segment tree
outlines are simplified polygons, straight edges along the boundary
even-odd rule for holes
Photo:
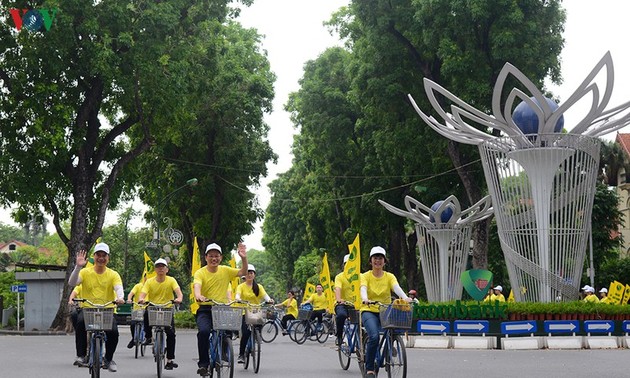
[[[228,14],[227,1],[217,0],[211,3],[179,0],[164,2],[131,2],[119,0],[92,2],[70,0],[59,3],[53,26],[47,31],[28,31],[25,27],[19,32],[6,22],[0,26],[0,44],[3,54],[0,64],[1,92],[0,134],[3,141],[0,153],[0,199],[2,205],[17,203],[20,211],[27,213],[43,212],[50,215],[58,235],[68,248],[66,277],[70,274],[76,251],[90,248],[101,234],[106,211],[133,194],[133,176],[125,172],[128,164],[151,148],[156,132],[178,126],[190,116],[185,104],[176,100],[188,94],[198,67],[187,65],[191,57],[199,52],[189,47],[212,36],[205,25],[222,23]],[[51,327],[59,327],[65,324],[65,306],[61,305]],[[69,233],[62,229],[61,222],[71,218]],[[70,289],[65,285],[60,304],[66,301]],[[25,8],[25,2],[17,1],[16,8]]]

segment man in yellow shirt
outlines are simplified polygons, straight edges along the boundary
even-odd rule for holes
[[[139,297],[138,303],[145,303],[147,296],[151,298],[151,302],[158,304],[164,304],[171,301],[176,304],[182,303],[183,298],[183,294],[175,278],[167,276],[168,270],[168,263],[165,259],[161,258],[155,261],[154,265],[156,276],[148,279],[142,288]],[[174,317],[171,322],[171,326],[164,329],[167,337],[166,344],[166,363],[164,367],[167,370],[171,370],[179,365],[173,361],[175,357],[175,347],[176,339],[174,321]],[[148,323],[148,315],[145,311],[145,325],[147,340],[151,340],[152,336],[152,330]]]
[[[589,285],[585,285],[582,289],[584,293],[585,296],[583,300],[584,302],[595,303],[599,303],[599,299],[597,297],[594,293],[595,289]]]
[[[335,309],[336,319],[336,345],[341,345],[343,336],[343,329],[345,321],[349,315],[349,310],[355,309],[345,304],[345,302],[352,302],[353,294],[351,285],[344,271],[344,267],[348,260],[350,255],[348,254],[344,256],[342,267],[342,271],[338,274],[336,276],[334,280],[334,287],[336,303]]]
[[[87,263],[87,252],[83,249],[76,254],[76,265],[69,278],[68,284],[72,286],[81,284],[81,295],[83,299],[102,304],[112,301],[119,305],[124,303],[124,292],[121,278],[117,272],[107,267],[109,261],[110,247],[104,243],[97,243],[94,249],[94,265],[89,268],[83,269]],[[104,368],[113,372],[117,372],[117,365],[113,360],[113,356],[117,347],[119,336],[116,320],[114,316],[112,330],[106,332],[106,342]],[[87,347],[87,334],[82,310],[78,317],[76,332],[80,335],[76,336],[76,351],[85,351]],[[85,364],[85,355],[77,356],[77,363]],[[89,307],[86,303],[83,307]]]
[[[504,296],[502,293],[502,287],[501,285],[497,285],[497,286],[493,288],[493,296],[491,297],[491,301],[495,301],[504,302],[506,301]]]
[[[317,317],[317,324],[318,330],[321,325],[323,319],[323,315],[326,311],[328,305],[328,301],[326,297],[323,292],[323,286],[320,284],[316,284],[316,292],[311,295],[303,304],[310,303],[313,305],[313,311],[310,318],[312,320]]]
[[[222,261],[222,249],[217,243],[211,243],[206,248],[205,256],[206,266],[202,267],[194,273],[193,285],[194,295],[200,306],[195,316],[198,329],[197,338],[199,360],[197,373],[203,376],[208,374],[209,356],[209,346],[208,342],[210,333],[213,329],[211,312],[213,303],[208,301],[213,300],[220,303],[226,303],[227,299],[228,288],[233,278],[246,275],[247,271],[247,253],[245,245],[240,242],[238,246],[238,253],[241,258],[241,270],[224,265],[220,265]]]

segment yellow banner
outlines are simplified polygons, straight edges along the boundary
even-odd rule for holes
[[[150,278],[155,277],[156,275],[153,262],[145,250],[144,255],[144,268],[142,276],[140,283],[143,283]]]
[[[344,272],[352,288],[352,301],[357,309],[361,306],[360,287],[361,261],[359,235],[358,233],[354,241],[351,245],[348,245],[349,253],[349,258],[344,268]]]
[[[311,295],[315,293],[316,289],[315,285],[312,284],[307,282],[305,287],[303,296],[302,301],[303,302],[307,300]]]
[[[613,281],[610,285],[609,287],[608,298],[608,303],[613,304],[617,304],[621,303],[622,300],[624,295],[625,289],[625,285],[617,281]]]
[[[330,274],[328,262],[327,257],[327,253],[325,253],[322,260],[322,267],[319,275],[320,283],[323,288],[323,294],[326,296],[328,305],[328,311],[333,313],[334,307],[334,295],[332,286],[330,278]]]
[[[198,243],[195,236],[194,242],[192,259],[191,268],[191,277],[194,277],[194,273],[201,268],[200,255]],[[191,291],[189,297],[191,313],[196,314],[197,309],[199,308],[199,304],[196,302],[194,294],[194,284],[191,278],[190,289]]]
[[[625,287],[623,299],[622,298],[621,304],[627,304],[630,299],[630,285],[626,284]]]
[[[515,299],[514,295],[513,290],[510,290],[510,293],[508,297],[507,302],[512,303],[516,302],[515,301]]]

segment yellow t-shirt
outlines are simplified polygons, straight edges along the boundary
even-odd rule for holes
[[[352,302],[354,296],[352,290],[352,288],[344,272],[340,272],[342,273],[337,274],[334,280],[334,285],[335,289],[340,287],[341,291],[341,300]]]
[[[94,303],[100,304],[116,300],[116,294],[113,287],[118,285],[122,287],[122,281],[120,275],[115,271],[109,268],[108,268],[101,274],[96,273],[93,267],[80,269],[79,276],[81,280],[81,292],[82,298],[86,299]],[[90,307],[87,303],[85,307]],[[113,303],[110,307],[114,307]]]
[[[583,300],[585,302],[595,303],[599,303],[599,299],[593,294],[589,294],[591,295],[587,295]]]
[[[328,306],[328,301],[325,294],[323,293],[319,296],[316,292],[309,297],[310,304],[311,302],[313,306],[313,310],[325,310]]]
[[[74,286],[73,292],[77,294],[76,295],[74,298],[78,299],[82,299],[81,294],[82,289],[81,284]],[[80,307],[84,307],[84,302],[78,302],[78,306]]]
[[[137,302],[139,298],[140,293],[144,284],[142,283],[137,283],[132,289],[129,294],[133,294],[133,298],[134,302]],[[141,307],[134,303],[133,308],[135,310],[139,309]],[[145,297],[145,301],[149,301],[148,297],[149,296]]]
[[[142,288],[141,292],[148,295],[144,298],[150,297],[152,302],[159,304],[163,304],[172,300],[175,298],[174,293],[179,287],[178,283],[173,277],[169,276],[165,276],[165,280],[162,282],[157,282],[157,277],[153,277],[147,280]]]
[[[232,268],[224,265],[220,265],[216,273],[209,272],[206,266],[199,269],[194,273],[194,277],[193,284],[201,284],[201,295],[209,299],[222,303],[227,303],[227,297],[228,287],[233,278],[237,277],[240,270],[236,268]],[[203,302],[198,305],[212,305],[212,302]]]
[[[501,294],[494,294],[493,293],[494,297],[492,300],[501,302],[505,302],[506,301],[504,295],[500,293]]]
[[[297,301],[295,298],[288,298],[280,304],[285,307],[286,307],[286,314],[293,315],[296,320],[298,316]]]
[[[606,296],[607,297],[604,297],[599,300],[601,304],[602,303],[613,304],[613,303],[610,299],[610,298]]]
[[[372,270],[371,270],[361,274],[361,287],[365,286],[367,288],[368,300],[387,304],[391,303],[391,293],[395,285],[399,285],[395,276],[391,273],[387,272],[383,272],[383,276],[378,278],[373,275]],[[378,305],[368,305],[362,304],[360,311],[380,312]]]
[[[264,299],[267,294],[263,286],[258,283],[259,291],[259,295],[257,296],[253,293],[253,288],[248,285],[244,282],[244,283],[239,284],[236,290],[236,294],[239,295],[241,300],[246,301],[253,304],[260,304]]]

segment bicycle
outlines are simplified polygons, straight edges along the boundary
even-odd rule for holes
[[[87,360],[90,375],[94,378],[99,378],[101,369],[104,365],[104,348],[106,340],[106,335],[105,331],[113,330],[113,325],[114,307],[106,307],[116,303],[112,301],[102,304],[97,304],[85,299],[80,299],[74,298],[73,301],[77,303],[82,302],[88,303],[91,307],[83,307],[82,309],[84,320],[86,330],[88,334],[89,344]]]
[[[135,357],[137,360],[139,352],[144,357],[146,348],[145,341],[146,343],[146,338],[144,326],[144,318],[145,306],[141,305],[136,302],[132,303],[136,309],[132,311],[131,321],[134,326],[134,330],[133,339],[135,347]]]
[[[347,302],[341,304],[348,307],[348,316],[345,321],[343,329],[342,342],[338,347],[338,356],[341,368],[346,371],[349,367],[352,354],[357,354],[361,344],[360,345],[359,319],[360,315],[359,311],[355,309],[352,303]]]
[[[212,300],[208,300],[213,304],[211,310],[213,325],[209,338],[209,358],[210,364],[206,376],[212,377],[215,370],[218,378],[225,377],[233,378],[234,370],[234,356],[232,346],[232,341],[231,332],[240,330],[242,319],[242,308],[234,307],[229,306],[235,302],[222,303]]]
[[[293,325],[297,323],[298,321],[294,319],[287,322],[287,326],[286,330],[282,325],[281,320],[283,313],[276,309],[267,311],[267,321],[263,325],[260,332],[262,341],[266,343],[270,343],[274,341],[281,330],[286,334],[288,334],[291,340],[294,341],[294,333],[292,329]]]
[[[379,302],[369,302],[369,304],[375,304],[379,306],[379,316],[381,324],[382,332],[376,352],[374,368],[377,376],[379,368],[384,368],[389,378],[393,377],[406,378],[407,368],[407,359],[405,345],[403,341],[402,334],[397,332],[398,329],[411,329],[412,315],[411,307],[408,303],[395,301],[393,304],[383,304]],[[366,377],[366,371],[365,360],[367,339],[364,328],[361,328],[361,347],[358,353],[359,366],[363,377]]]
[[[259,305],[248,303],[245,315],[245,321],[251,333],[245,349],[245,354],[244,369],[248,369],[250,358],[251,357],[254,373],[257,374],[260,367],[261,345],[261,332],[260,334],[261,327],[266,321],[265,315],[266,311],[264,307],[264,303]]]
[[[311,320],[310,318],[313,311],[311,306],[302,306],[298,311],[298,323],[293,326],[293,337],[295,342],[300,345],[305,342],[307,338],[318,341],[323,344],[328,338],[328,330],[325,321],[318,325],[316,320]]]
[[[163,369],[165,364],[166,351],[165,334],[165,328],[169,328],[172,326],[173,314],[173,310],[172,306],[173,300],[162,304],[157,304],[152,302],[148,302],[148,310],[149,326],[153,327],[154,335],[153,353],[156,364],[157,374],[158,378],[161,378]]]

